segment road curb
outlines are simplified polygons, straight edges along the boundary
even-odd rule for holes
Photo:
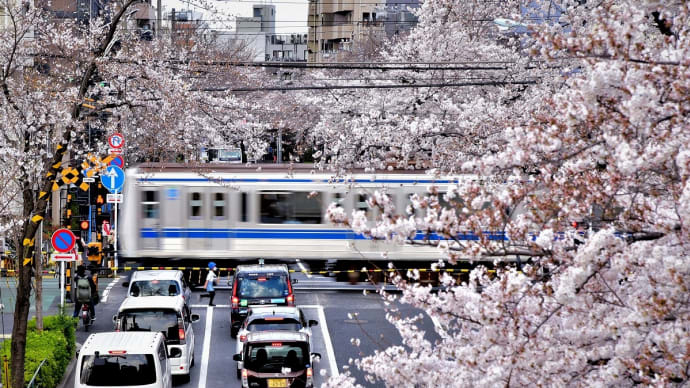
[[[69,385],[69,380],[76,365],[77,358],[76,353],[71,360],[66,368],[62,378],[56,388],[66,388],[74,385]],[[76,343],[76,351],[78,352],[82,344]]]

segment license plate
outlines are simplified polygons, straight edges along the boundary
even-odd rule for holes
[[[268,387],[271,388],[287,388],[288,386],[287,379],[268,379]]]

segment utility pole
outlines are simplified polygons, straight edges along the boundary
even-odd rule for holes
[[[162,27],[162,2],[161,0],[157,0],[157,17],[156,32],[156,36],[160,37],[160,31]]]
[[[174,43],[175,41],[175,21],[176,19],[175,8],[172,9],[171,18],[171,42]]]

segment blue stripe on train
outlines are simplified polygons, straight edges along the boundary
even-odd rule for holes
[[[153,228],[141,228],[140,235],[143,238],[215,238],[226,239],[230,238],[253,239],[313,239],[336,240],[364,240],[368,238],[349,230],[307,229],[216,229],[194,228],[165,228],[161,230],[157,230]],[[488,232],[483,232],[488,236],[489,240],[498,241],[503,241],[507,240],[504,232]],[[415,235],[414,240],[422,240],[426,238],[435,240],[444,239],[435,233],[433,233],[428,236],[423,232],[419,232]],[[475,241],[479,239],[476,234],[469,232],[464,232],[457,236],[459,240],[468,240]]]

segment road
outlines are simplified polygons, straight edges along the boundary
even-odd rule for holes
[[[374,293],[365,295],[360,291],[328,290],[336,285],[331,279],[314,277],[308,279],[301,274],[294,274],[299,282],[295,288],[297,305],[302,308],[307,318],[319,321],[319,325],[313,328],[312,351],[320,353],[323,357],[314,367],[315,386],[319,386],[328,377],[342,372],[350,360],[373,354],[375,350],[402,343],[397,331],[385,318],[385,306],[380,296]],[[203,297],[201,292],[194,292],[191,303],[193,313],[199,314],[201,319],[193,325],[196,338],[195,351],[196,365],[192,368],[190,382],[175,380],[175,387],[241,387],[240,383],[235,374],[235,363],[232,359],[235,348],[235,340],[230,337],[229,302],[230,290],[218,290],[214,307],[209,307],[207,298]],[[79,325],[77,333],[77,342],[82,344],[91,332],[104,332],[113,330],[112,318],[126,295],[126,290],[122,285],[124,274],[122,278],[111,279],[105,278],[100,279],[99,286],[101,301],[96,308],[97,320],[88,333]],[[431,319],[425,313],[421,326],[431,341],[437,339]],[[349,369],[361,385],[374,387],[384,385],[367,383],[362,372],[353,366]],[[409,316],[422,312],[408,306],[395,304],[402,315]],[[56,309],[60,294],[55,294],[52,301],[45,301],[51,311]],[[359,347],[354,346],[351,342],[352,337],[361,339]],[[319,291],[299,289],[318,285]],[[351,319],[347,313],[358,313],[357,319]],[[9,292],[6,287],[2,290],[4,298]],[[11,318],[5,320],[6,330],[11,330],[7,325]]]

